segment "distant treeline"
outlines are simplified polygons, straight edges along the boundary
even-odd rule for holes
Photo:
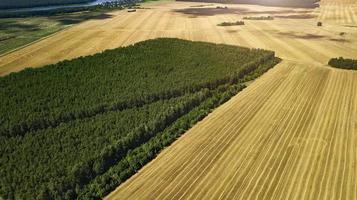
[[[309,7],[313,8],[318,6],[316,3],[320,0],[272,0],[274,1],[268,0],[177,0],[180,1],[189,1],[202,2],[206,2],[211,3],[209,2],[220,3],[237,3],[250,4],[254,4],[270,6],[275,6],[294,7]]]
[[[357,60],[353,59],[349,59],[341,57],[337,58],[333,58],[327,63],[331,66],[336,68],[347,69],[357,70]]]
[[[66,4],[85,3],[94,1],[96,0],[1,0],[0,3],[0,9],[19,8],[24,8],[41,6],[45,6],[60,5]]]
[[[272,52],[259,49],[250,49],[233,46],[175,39],[157,39],[138,43],[131,46],[106,51],[102,53],[35,69],[29,69],[0,78],[0,156],[0,196],[7,199],[100,199],[132,175],[178,137],[209,113],[213,109],[228,100],[244,88],[243,82],[255,79],[281,61]]]
[[[245,20],[274,20],[274,17],[270,16],[247,16],[242,18]]]
[[[246,24],[243,22],[245,21],[238,21],[234,22],[223,22],[216,25],[220,26],[238,26]]]

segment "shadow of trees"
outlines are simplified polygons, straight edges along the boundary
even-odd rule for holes
[[[40,26],[35,24],[30,24],[24,23],[18,20],[7,20],[3,21],[0,21],[0,30],[17,30],[34,31],[38,31],[40,28]]]
[[[63,25],[69,25],[81,23],[81,22],[89,20],[101,20],[110,18],[114,17],[114,15],[105,13],[93,12],[82,12],[81,14],[77,13],[65,15],[63,15],[51,17],[53,20],[57,21]]]
[[[46,19],[46,23],[57,23],[60,25],[71,25],[80,23],[84,21],[91,20],[102,20],[114,17],[114,15],[105,13],[95,12],[77,12],[79,13],[75,13],[56,15],[48,17],[48,22]],[[45,27],[39,20],[38,23],[35,19],[30,17],[31,18],[10,18],[0,19],[0,30],[6,32],[13,30],[14,31],[38,31]]]
[[[176,9],[175,12],[194,16],[211,16],[223,14],[230,14],[251,15],[261,15],[265,14],[265,15],[286,14],[279,17],[284,18],[282,17],[290,18],[294,17],[298,18],[315,17],[315,15],[313,15],[309,14],[314,10],[296,10],[292,9],[272,10],[260,11],[252,10],[245,8],[228,8],[206,7],[198,7],[192,8],[179,9]]]

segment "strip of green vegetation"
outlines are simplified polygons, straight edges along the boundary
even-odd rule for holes
[[[179,118],[171,125],[166,128],[161,132],[158,133],[147,142],[128,153],[126,157],[112,167],[105,173],[97,177],[87,185],[81,191],[79,195],[79,199],[100,199],[102,198],[135,173],[142,167],[151,160],[165,147],[169,145],[197,122],[202,119],[210,113],[212,109],[225,102],[244,88],[244,85],[236,84],[220,90],[216,90],[212,91],[212,96],[203,102],[198,106],[185,115]]]
[[[55,112],[65,113],[78,107],[83,115],[72,117],[54,124],[35,124],[37,129],[27,129],[20,133],[13,132],[9,133],[5,131],[0,136],[0,183],[0,196],[6,199],[87,199],[100,198],[131,175],[142,166],[156,156],[156,154],[196,122],[208,114],[210,110],[221,104],[243,88],[242,83],[256,78],[279,62],[272,51],[254,50],[232,46],[187,41],[175,39],[157,39],[139,43],[133,46],[111,50],[95,55],[64,62],[38,69],[27,70],[0,78],[0,94],[4,101],[0,103],[2,114],[1,127],[14,117],[20,121],[26,121],[29,115],[19,116],[21,112],[27,113],[42,112],[45,120],[55,120]],[[87,107],[101,108],[93,111]],[[28,108],[26,104],[33,104]]]
[[[357,70],[357,60],[353,59],[348,59],[346,58],[340,57],[338,58],[333,58],[327,63],[331,66],[337,68],[353,70]]]
[[[235,26],[244,25],[244,21],[237,21],[235,22],[223,22],[218,24],[218,26]]]
[[[270,16],[252,16],[248,17],[243,17],[244,20],[274,20],[274,17]]]

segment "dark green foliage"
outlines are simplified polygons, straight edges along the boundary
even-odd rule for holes
[[[333,58],[327,63],[331,66],[336,68],[347,69],[353,70],[357,70],[357,60],[355,59],[349,59],[341,57],[337,58]]]
[[[223,22],[217,25],[220,26],[231,26],[244,25],[244,21],[238,21],[234,22]]]
[[[16,191],[28,196],[36,192],[38,184],[47,182],[53,177],[57,177],[58,180],[77,173],[76,177],[81,183],[88,173],[101,173],[100,166],[105,167],[105,163],[90,163],[94,166],[85,174],[85,170],[80,172],[74,167],[91,166],[87,163],[93,158],[98,157],[101,153],[106,154],[105,149],[116,144],[121,145],[116,148],[117,156],[126,152],[128,148],[135,146],[136,141],[145,141],[143,135],[140,131],[140,125],[147,127],[161,115],[172,110],[171,106],[185,99],[179,98],[166,101],[160,101],[138,108],[133,108],[118,112],[110,112],[90,118],[84,119],[62,124],[55,128],[46,129],[35,132],[29,132],[23,137],[14,137],[7,139],[5,144],[6,148],[0,150],[9,157],[0,159],[2,163],[6,161],[10,163],[16,163],[18,167],[14,168],[9,165],[1,167],[5,176],[9,176],[16,185]],[[27,187],[23,187],[22,183],[26,180],[21,176],[17,177],[16,174],[30,174],[33,176],[31,182],[29,179]],[[37,169],[40,165],[41,170]]]
[[[249,17],[243,17],[244,20],[274,20],[274,17],[270,16],[253,16]]]
[[[0,9],[9,8],[14,8],[33,7],[40,6],[59,5],[65,4],[84,3],[93,1],[95,0],[1,0],[0,3]]]
[[[63,62],[37,69],[30,69],[0,78],[1,116],[0,126],[2,131],[0,137],[0,195],[6,199],[87,199],[100,198],[129,177],[158,154],[161,149],[170,144],[196,122],[208,114],[210,110],[223,103],[243,88],[242,83],[256,78],[279,62],[272,51],[252,50],[238,47],[172,39],[157,39],[139,43],[133,46],[106,51],[100,54]]]
[[[139,43],[134,46],[105,51],[104,53],[64,62],[38,69],[27,69],[20,73],[15,73],[0,79],[0,98],[4,101],[0,101],[0,135],[8,137],[22,135],[27,132],[56,126],[61,123],[92,116],[108,111],[121,110],[145,104],[161,99],[165,99],[200,90],[203,87],[214,88],[229,81],[237,79],[255,69],[257,65],[274,57],[274,52],[223,45],[218,45],[206,43],[198,43],[192,46],[192,42],[173,39],[159,39]],[[8,112],[9,106],[13,111]]]
[[[117,164],[112,167],[104,174],[95,178],[92,182],[85,187],[79,195],[79,199],[101,199],[101,197],[105,196],[132,175],[136,173],[142,166],[151,160],[165,147],[169,145],[197,122],[205,117],[214,108],[230,99],[234,95],[245,87],[238,84],[239,85],[227,86],[223,88],[212,91],[212,97],[203,102],[202,104],[192,110],[187,114],[177,119],[174,123],[142,145],[136,148]]]

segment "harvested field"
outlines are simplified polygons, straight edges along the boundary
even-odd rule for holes
[[[192,129],[134,176],[109,195],[106,199],[316,199],[357,199],[357,172],[354,167],[357,160],[356,152],[357,114],[357,73],[285,61],[253,83],[248,88],[220,107]]]
[[[357,161],[356,150],[357,134],[357,72],[333,69],[326,66],[327,59],[336,54],[341,55],[349,54],[353,58],[357,57],[356,41],[357,37],[355,30],[351,28],[344,28],[335,14],[329,13],[333,21],[324,21],[324,28],[317,27],[316,23],[331,5],[327,5],[310,12],[318,17],[303,19],[278,19],[271,21],[247,21],[245,28],[229,29],[216,29],[214,34],[204,21],[214,24],[216,19],[227,20],[235,20],[234,14],[220,14],[190,19],[189,34],[194,40],[197,27],[205,23],[209,34],[203,39],[218,42],[233,43],[270,49],[274,49],[285,61],[253,83],[245,90],[215,111],[192,129],[134,176],[111,193],[105,199],[297,199],[357,199],[357,172],[354,166]],[[352,16],[347,12],[342,12],[340,17],[348,24],[355,24]],[[255,7],[260,12],[268,12],[273,8]],[[338,34],[345,31],[349,32],[345,36],[348,42],[341,42],[344,38]],[[196,19],[202,22],[192,25]],[[253,6],[245,7],[252,10]]]
[[[356,25],[357,23],[357,3],[355,4],[327,3],[327,2],[322,4],[320,9],[319,10],[320,14],[319,15],[318,20],[341,25],[352,24]]]
[[[171,2],[146,4],[150,9],[139,9],[134,14],[121,11],[112,13],[113,18],[86,22],[62,32],[52,37],[8,55],[0,58],[0,76],[31,66],[37,67],[47,64],[133,43],[151,38],[162,37],[176,37],[184,39],[222,43],[274,50],[284,61],[251,84],[247,88],[196,125],[131,178],[106,197],[106,199],[272,199],[308,199],[315,200],[340,199],[357,200],[357,134],[357,72],[330,68],[326,65],[330,58],[336,57],[357,58],[357,21],[356,4],[338,4],[325,1],[319,9],[306,9],[279,8],[247,5],[227,5],[228,9],[216,11],[217,4],[180,2]],[[216,26],[219,22],[240,20],[245,16],[263,16],[270,15],[276,18],[270,21],[246,21],[243,27],[222,27]],[[324,22],[322,27],[315,26],[318,21]]]
[[[352,6],[344,7],[348,12],[340,11],[335,13],[329,11],[332,5],[325,5],[321,8],[315,9],[303,9],[281,8],[247,5],[228,5],[228,9],[217,9],[217,4],[207,4],[183,2],[147,3],[143,7],[153,9],[138,9],[137,12],[129,13],[124,10],[110,13],[111,18],[88,21],[27,47],[0,58],[0,75],[5,75],[11,72],[22,70],[26,67],[37,67],[56,62],[102,51],[108,49],[127,45],[150,38],[163,37],[176,37],[184,39],[204,41],[270,49],[276,51],[279,56],[285,59],[326,64],[331,57],[343,56],[352,58],[356,56],[357,46],[357,29],[345,25],[356,26],[357,14]],[[261,15],[281,16],[271,21],[248,21],[244,27],[219,27],[215,25],[224,21],[235,21],[240,20],[245,16],[259,16]],[[323,37],[312,40],[308,38],[293,38],[289,35],[282,36],[280,32],[299,32],[298,35],[318,35]],[[323,28],[315,26],[318,20],[322,20],[324,24]],[[336,23],[343,20],[347,22],[343,26]],[[343,31],[347,33],[343,37],[338,34]],[[341,45],[340,39],[348,41]],[[190,12],[193,8],[195,12]]]

